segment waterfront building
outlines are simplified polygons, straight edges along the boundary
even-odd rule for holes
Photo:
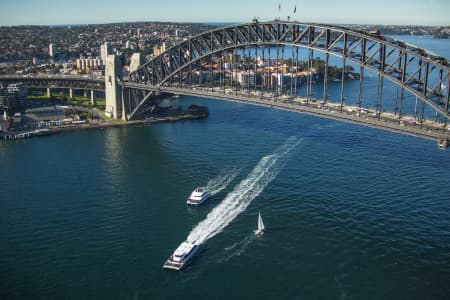
[[[255,86],[256,82],[256,77],[255,73],[246,71],[241,71],[236,73],[235,74],[234,72],[232,76],[234,80],[238,82],[242,87],[250,87]]]
[[[279,91],[284,90],[290,88],[291,84],[291,82],[294,83],[294,77],[297,75],[290,73],[285,74],[281,73],[273,73],[269,75],[270,74],[266,73],[263,76],[264,85],[274,89],[276,88]]]
[[[66,118],[65,110],[60,107],[50,106],[52,107],[43,107],[31,109],[26,109],[25,114],[25,118],[28,124],[33,125],[37,127],[47,127],[52,125],[46,123],[63,122]]]

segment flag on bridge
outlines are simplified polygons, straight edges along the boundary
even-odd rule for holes
[[[281,11],[281,1],[279,4],[279,14]]]
[[[296,12],[296,6],[295,4],[294,11],[294,15]]]

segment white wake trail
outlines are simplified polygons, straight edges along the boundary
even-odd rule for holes
[[[238,169],[234,168],[224,174],[220,175],[217,177],[208,181],[207,186],[207,188],[213,196],[217,194],[227,187],[234,179],[239,173]]]
[[[236,186],[234,190],[227,195],[224,200],[209,213],[206,218],[197,225],[190,233],[186,239],[190,242],[202,243],[219,233],[229,224],[242,212],[246,209],[253,199],[257,197],[264,189],[278,174],[280,170],[280,165],[279,161],[288,154],[296,147],[300,144],[301,140],[295,137],[291,137],[281,146],[276,149],[273,154],[263,157],[249,174],[247,178],[243,180]]]
[[[256,236],[252,233],[251,233],[242,240],[238,242],[237,242],[230,246],[225,248],[224,250],[229,253],[225,253],[225,255],[221,255],[218,261],[220,263],[226,262],[235,256],[239,256],[245,252],[252,241],[255,240]]]

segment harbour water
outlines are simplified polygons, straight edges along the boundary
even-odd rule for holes
[[[184,107],[194,103],[208,106],[210,115],[208,119],[175,123],[66,133],[48,137],[0,143],[0,299],[378,299],[450,299],[450,210],[450,154],[436,147],[436,142],[360,126],[289,112],[223,101],[185,97],[181,103]],[[186,239],[203,240],[203,250],[184,271],[176,272],[163,270],[162,265],[175,248]],[[215,194],[204,207],[187,207],[186,198],[198,185],[208,185]],[[266,228],[265,235],[257,238],[252,234],[257,225],[258,210],[262,214]],[[442,47],[448,47],[448,40],[442,40]]]

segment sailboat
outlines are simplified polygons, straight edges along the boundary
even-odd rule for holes
[[[264,224],[260,213],[259,211],[258,222],[258,229],[256,230],[254,230],[255,235],[258,236],[263,234],[265,229]]]

